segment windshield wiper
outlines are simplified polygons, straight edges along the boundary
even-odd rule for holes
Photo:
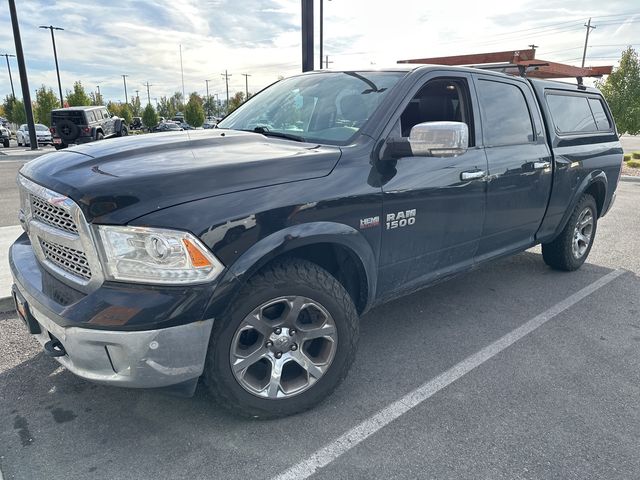
[[[268,136],[287,139],[300,142],[304,142],[305,141],[304,137],[293,134],[275,131],[270,131],[267,127],[263,126],[258,126],[251,130],[249,129],[241,129],[241,131],[245,131],[249,132],[258,133],[263,135]]]

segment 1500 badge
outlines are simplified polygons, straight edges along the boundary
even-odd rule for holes
[[[390,213],[386,215],[386,229],[389,230],[414,225],[416,221],[416,209],[398,211],[397,213]],[[360,219],[360,229],[366,229],[380,226],[380,216],[375,216],[366,218]]]
[[[399,228],[414,225],[416,221],[416,209],[400,211],[396,213],[388,213],[386,216],[386,228],[387,230]]]

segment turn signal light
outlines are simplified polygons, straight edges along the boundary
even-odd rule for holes
[[[211,263],[196,245],[195,245],[188,239],[183,239],[183,242],[191,260],[192,265],[197,268],[210,267]]]

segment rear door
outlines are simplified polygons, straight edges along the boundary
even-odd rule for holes
[[[514,78],[478,74],[474,76],[482,119],[482,132],[488,164],[486,216],[476,259],[480,261],[493,256],[528,247],[534,243],[535,236],[543,220],[551,191],[553,167],[551,153],[546,141],[540,110],[529,85],[524,81]]]

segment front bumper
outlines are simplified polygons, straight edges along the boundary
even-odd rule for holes
[[[197,286],[189,288],[163,288],[106,283],[88,294],[76,291],[47,273],[37,261],[27,235],[23,234],[10,248],[9,261],[14,281],[14,287],[25,302],[33,318],[40,326],[41,333],[34,335],[42,345],[57,338],[67,354],[55,358],[74,374],[99,383],[141,388],[166,387],[198,378],[203,370],[213,319],[193,321],[203,316],[205,306],[211,294],[212,286]]]
[[[98,383],[140,388],[164,387],[188,381],[198,377],[202,374],[210,334],[213,320],[200,321],[185,325],[156,330],[128,332],[90,329],[75,327],[60,327],[36,306],[30,304],[28,309],[40,326],[41,333],[34,335],[43,346],[54,337],[63,345],[66,355],[55,357],[57,361],[70,371],[81,377]]]

